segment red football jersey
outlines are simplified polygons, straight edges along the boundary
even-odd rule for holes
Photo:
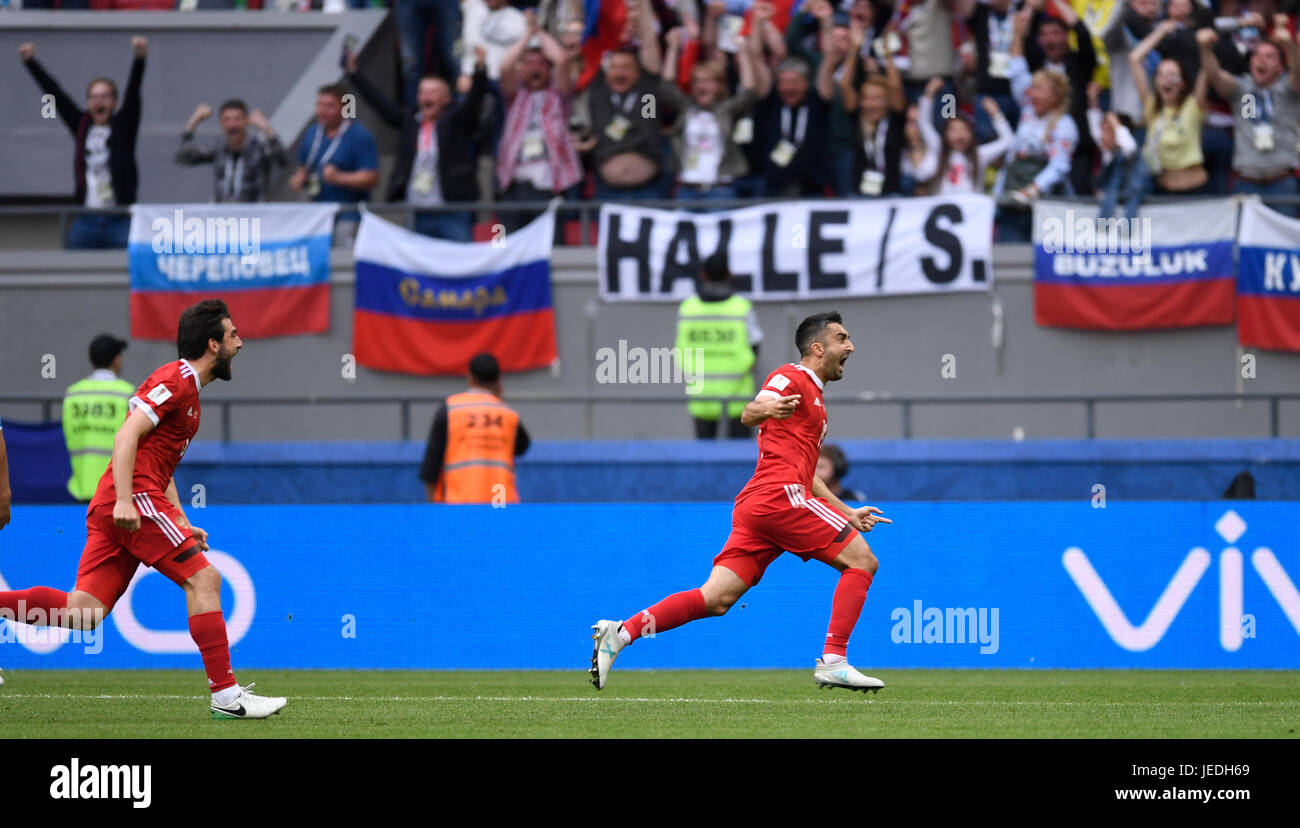
[[[737,503],[754,493],[770,494],[772,490],[797,485],[803,489],[790,492],[794,501],[810,495],[820,447],[828,431],[828,418],[822,394],[824,382],[811,370],[799,364],[788,364],[770,373],[763,385],[758,397],[801,395],[799,403],[791,417],[784,419],[769,418],[761,424],[758,436],[759,455],[755,472],[746,486],[737,497]]]
[[[138,444],[133,474],[132,492],[165,492],[178,464],[199,427],[200,422],[199,379],[196,371],[188,361],[182,359],[160,367],[143,382],[128,403],[128,413],[140,408],[153,421],[155,428],[144,435]],[[92,506],[103,501],[113,502],[116,498],[111,461],[92,500]]]

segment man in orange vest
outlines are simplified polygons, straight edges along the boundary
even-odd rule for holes
[[[514,458],[528,450],[530,439],[517,414],[503,403],[499,363],[490,353],[474,356],[469,365],[469,390],[449,397],[435,414],[420,474],[431,503],[515,503],[519,500],[515,484]]]

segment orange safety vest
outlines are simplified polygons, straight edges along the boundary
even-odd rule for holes
[[[477,503],[500,502],[503,494],[507,503],[518,503],[514,471],[514,452],[519,416],[496,397],[486,392],[470,391],[453,395],[447,399],[447,441],[442,469],[435,487],[435,501],[450,503]]]

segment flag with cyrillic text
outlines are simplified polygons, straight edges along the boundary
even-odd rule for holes
[[[363,215],[355,246],[356,286],[353,351],[358,363],[377,370],[420,375],[464,375],[472,358],[481,352],[495,355],[503,371],[517,372],[552,366],[557,356],[550,262],[555,216],[550,209],[529,224],[496,240],[482,243],[455,243],[424,237],[368,213]]]
[[[1038,202],[1033,209],[1035,319],[1039,325],[1100,330],[1131,330],[1226,325],[1233,323],[1235,280],[1233,249],[1236,227],[1236,205],[1230,198],[1144,206],[1138,218],[1097,218],[1097,207],[1060,202]]]
[[[185,308],[207,298],[225,300],[242,339],[321,333],[329,330],[330,288],[330,252],[335,204],[216,204],[148,205],[132,205],[128,250],[132,338],[175,341],[179,316]]]
[[[1238,298],[1238,337],[1240,344],[1271,350],[1300,351],[1300,222],[1268,208],[1256,200],[1250,199],[1242,203],[1237,290]]]

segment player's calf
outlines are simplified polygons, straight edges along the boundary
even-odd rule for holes
[[[39,627],[59,627],[90,632],[97,628],[109,612],[107,607],[88,593],[77,591],[70,593],[47,587],[33,587],[26,590],[5,591],[0,593],[0,617]]]

